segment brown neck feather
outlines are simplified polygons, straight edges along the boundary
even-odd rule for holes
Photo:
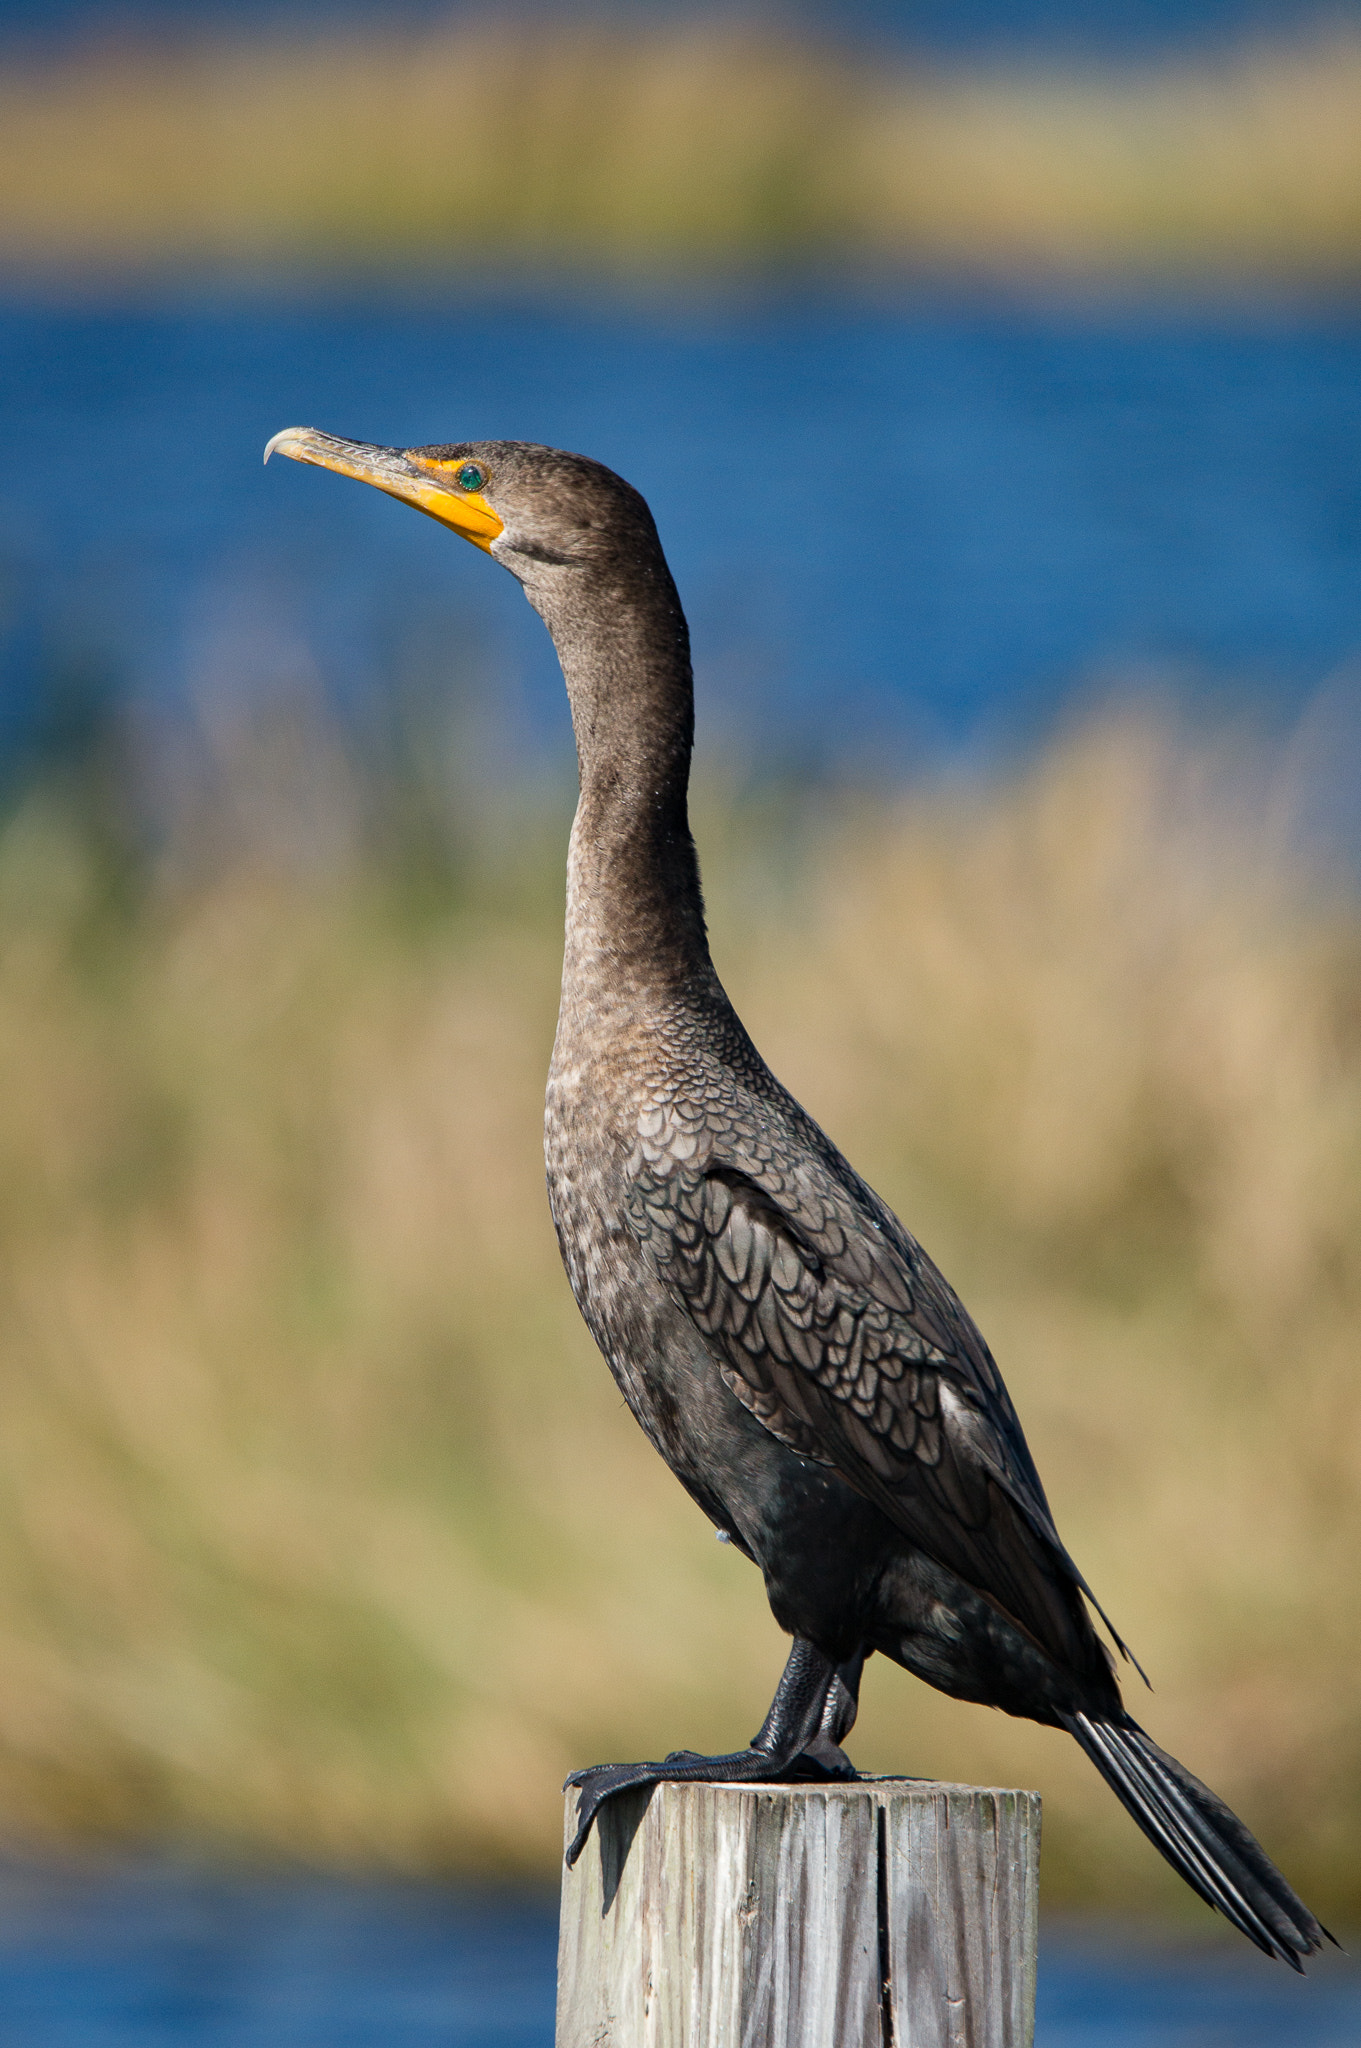
[[[578,752],[580,792],[568,866],[566,979],[611,999],[665,998],[712,979],[696,853],[688,822],[687,793],[693,733],[693,696],[688,634],[674,585],[658,552],[657,564],[633,575],[601,577],[574,591],[570,609],[548,619],[567,682]]]

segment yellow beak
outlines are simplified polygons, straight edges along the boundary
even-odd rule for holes
[[[265,449],[265,463],[274,452],[362,480],[422,511],[486,551],[503,529],[503,521],[480,493],[461,491],[455,478],[462,462],[443,464],[417,452],[346,440],[311,429],[295,427],[283,430],[272,438]]]

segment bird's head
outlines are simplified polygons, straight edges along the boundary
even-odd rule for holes
[[[637,579],[663,562],[654,522],[643,497],[614,472],[589,458],[529,443],[484,441],[399,448],[347,440],[307,428],[288,428],[275,435],[266,448],[265,461],[275,452],[362,480],[426,513],[495,558],[515,575],[551,627],[580,600],[585,585]]]

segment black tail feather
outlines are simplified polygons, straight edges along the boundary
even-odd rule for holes
[[[1221,1912],[1264,1952],[1302,1970],[1304,1957],[1318,1950],[1329,1936],[1279,1873],[1249,1831],[1217,1796],[1157,1745],[1132,1720],[1119,1724],[1077,1713],[1062,1720],[1145,1834],[1198,1895]]]

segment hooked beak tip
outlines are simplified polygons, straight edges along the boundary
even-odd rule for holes
[[[292,452],[285,444],[296,437],[302,437],[308,430],[294,427],[290,427],[279,431],[268,442],[264,451],[263,461],[267,465],[272,454],[280,450],[286,454]]]

